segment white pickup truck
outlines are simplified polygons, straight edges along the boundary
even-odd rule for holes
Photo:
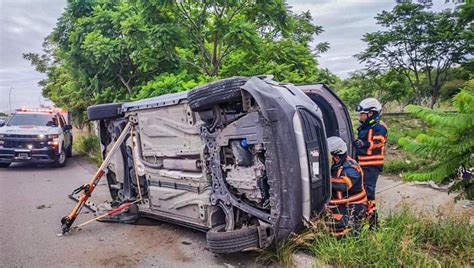
[[[0,124],[0,168],[8,168],[12,162],[51,163],[56,167],[64,167],[66,163],[67,158],[72,156],[72,145],[73,139],[71,130],[72,126],[67,123],[61,111],[50,109],[18,109],[13,115],[8,118],[6,122]]]

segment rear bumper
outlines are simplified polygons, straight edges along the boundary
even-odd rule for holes
[[[322,146],[315,146],[320,142],[324,145],[325,134],[324,127],[317,114],[307,112],[302,124],[304,137],[297,137],[293,123],[295,114],[299,112],[299,107],[306,107],[306,103],[298,101],[291,103],[282,96],[277,95],[282,93],[274,89],[258,79],[250,79],[243,87],[256,101],[261,109],[264,116],[270,123],[271,130],[269,143],[265,144],[267,151],[266,157],[267,175],[271,190],[270,202],[272,209],[272,222],[275,233],[275,239],[279,241],[287,238],[294,232],[302,228],[304,221],[303,211],[307,210],[307,214],[318,215],[329,200],[328,189],[329,179],[327,175],[328,169],[328,163],[323,160],[326,155],[326,149]],[[318,159],[311,159],[307,157],[300,159],[297,138],[304,139],[302,145],[309,154],[318,148]],[[319,162],[317,178],[307,178],[314,173],[310,171],[308,165],[312,167],[314,162]],[[312,128],[317,128],[321,129],[321,135],[311,136],[308,130]],[[294,94],[300,94],[299,90],[294,90]],[[308,192],[303,198],[303,190]],[[303,167],[307,174],[303,174]],[[307,107],[308,111],[313,107]]]
[[[39,149],[8,148],[0,147],[0,163],[23,162],[46,163],[51,163],[56,159],[57,153],[57,148],[49,146]]]

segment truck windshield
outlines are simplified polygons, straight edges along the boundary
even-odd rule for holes
[[[55,127],[59,126],[58,123],[57,117],[55,115],[45,114],[14,114],[9,121],[8,120],[7,126],[18,126],[25,125],[42,126]]]

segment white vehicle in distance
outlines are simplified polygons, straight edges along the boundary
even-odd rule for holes
[[[58,109],[43,109],[45,108],[33,109],[21,108],[11,115],[6,122],[0,124],[0,168],[8,168],[12,162],[50,163],[57,167],[65,167],[67,158],[72,156],[72,145],[73,139],[71,131],[72,127],[64,118],[65,111]]]

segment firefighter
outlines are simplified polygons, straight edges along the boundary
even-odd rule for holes
[[[385,142],[387,141],[387,127],[379,118],[382,108],[380,102],[374,98],[366,98],[360,102],[356,110],[359,115],[359,120],[361,124],[358,129],[358,138],[355,142],[357,159],[364,172],[364,184],[369,203],[368,214],[369,212],[369,221],[376,221],[375,196],[376,185],[379,174],[383,169],[384,161]]]
[[[331,180],[332,196],[328,206],[330,216],[331,220],[328,225],[333,235],[338,236],[342,236],[350,232],[357,232],[360,228],[361,220],[365,218],[367,211],[367,198],[365,190],[363,186],[363,172],[358,163],[347,154],[347,144],[339,137],[332,136],[327,139],[329,151],[332,157],[331,176]]]

